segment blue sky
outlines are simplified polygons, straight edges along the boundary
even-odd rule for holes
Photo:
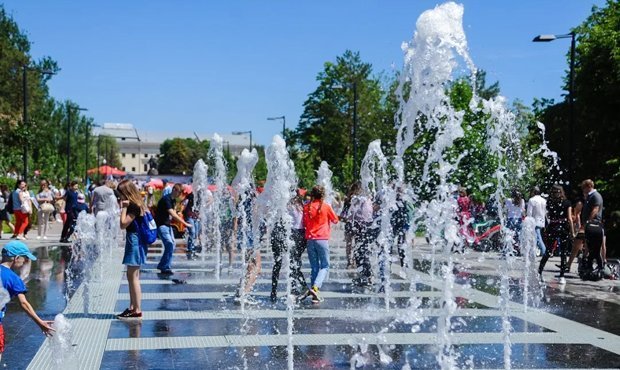
[[[441,2],[421,0],[395,1],[187,1],[110,1],[100,2],[8,0],[1,2],[33,42],[32,53],[35,58],[48,55],[58,61],[62,71],[50,81],[51,94],[58,99],[69,98],[89,109],[88,113],[98,122],[129,122],[144,130],[215,132],[227,133],[240,130],[252,130],[256,142],[266,145],[281,128],[281,124],[265,120],[269,116],[287,115],[287,127],[297,125],[306,96],[316,88],[316,76],[325,61],[333,60],[347,49],[360,51],[363,60],[372,63],[376,72],[400,68],[402,61],[401,42],[411,40],[418,15]],[[534,97],[560,98],[569,40],[559,40],[549,43],[531,43],[533,36],[543,33],[565,33],[589,16],[592,5],[604,6],[604,1],[584,0],[565,0],[475,1],[462,1],[465,7],[464,24],[472,57],[478,68],[486,69],[489,82],[499,81],[502,93],[511,100],[518,99],[530,104]]]

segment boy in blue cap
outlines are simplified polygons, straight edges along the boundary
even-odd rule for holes
[[[54,330],[50,325],[52,322],[42,320],[36,313],[24,295],[27,291],[26,287],[21,279],[12,269],[21,267],[25,262],[27,258],[34,261],[36,258],[29,250],[27,246],[21,241],[11,241],[5,245],[2,251],[2,258],[0,266],[0,275],[2,282],[2,287],[8,291],[10,298],[17,296],[21,307],[26,313],[40,328],[45,336],[51,336]],[[4,306],[0,312],[0,360],[5,347],[4,332],[2,321],[6,312],[6,306]]]

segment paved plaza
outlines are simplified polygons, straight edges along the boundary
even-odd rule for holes
[[[244,313],[232,300],[240,276],[241,266],[237,261],[231,269],[224,269],[220,281],[215,279],[213,257],[209,253],[205,261],[186,261],[180,244],[173,265],[175,273],[171,278],[158,275],[154,267],[161,251],[157,245],[149,254],[149,263],[142,272],[143,320],[117,320],[114,315],[128,306],[128,289],[121,260],[123,248],[118,248],[105,268],[103,279],[80,286],[63,312],[73,327],[71,363],[82,369],[287,369],[287,315],[284,297],[285,281],[281,280],[279,301],[273,304],[269,299],[272,258],[268,246],[264,244],[262,271],[254,292],[260,305],[247,307]],[[407,364],[412,368],[438,368],[435,357],[437,345],[437,319],[443,314],[439,303],[443,294],[443,281],[424,272],[425,263],[420,262],[414,290],[396,267],[391,277],[391,304],[387,311],[383,293],[359,290],[350,284],[355,272],[346,268],[341,231],[336,231],[332,241],[332,266],[328,281],[323,287],[325,302],[319,305],[304,301],[294,311],[294,360],[296,369],[350,369],[352,361],[364,369],[401,369]],[[512,330],[512,368],[620,368],[620,322],[617,318],[619,302],[617,281],[583,282],[578,279],[568,279],[566,286],[557,285],[552,268],[545,272],[547,283],[542,309],[530,308],[526,311],[517,301],[521,299],[518,277],[522,274],[522,265],[518,261],[509,275],[514,302],[510,304],[509,313]],[[457,285],[454,292],[458,306],[454,321],[458,323],[450,337],[459,356],[456,362],[461,367],[503,369],[503,345],[502,322],[496,294],[497,268],[502,262],[497,254],[470,253],[458,256],[457,266],[468,266],[456,274],[457,282],[470,281],[473,287],[465,289]],[[8,367],[15,368],[43,369],[54,368],[59,353],[40,337],[34,337],[20,359],[4,358]],[[429,247],[421,239],[416,241],[415,260],[428,260]],[[7,352],[20,347],[19,338],[9,338]],[[33,324],[25,323],[20,331],[39,335]],[[408,308],[411,296],[419,297],[420,309]],[[410,320],[413,315],[423,320],[415,324]],[[306,263],[304,272],[309,275],[309,267]]]

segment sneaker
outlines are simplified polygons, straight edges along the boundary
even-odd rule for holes
[[[315,286],[314,285],[310,291],[311,296],[312,294],[312,303],[319,303],[324,301],[324,298],[320,295],[319,290],[319,288]]]
[[[307,288],[306,288],[304,293],[301,294],[296,297],[296,302],[299,303],[305,299],[309,296],[311,295],[310,290]]]
[[[130,310],[129,308],[124,311],[121,314],[117,315],[117,318],[121,319],[126,318],[141,318],[142,316],[142,312],[137,313],[133,310]]]
[[[37,236],[36,239],[39,240],[41,239],[41,236]]]
[[[47,236],[43,236],[43,239],[46,240],[48,239]]]
[[[172,275],[175,273],[172,270],[168,269],[166,270],[160,270],[160,274],[165,275]]]

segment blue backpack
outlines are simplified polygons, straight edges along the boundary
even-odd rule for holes
[[[136,224],[136,228],[140,242],[145,245],[149,245],[155,242],[157,238],[157,226],[150,212],[146,211],[143,216],[136,217],[134,221]]]

